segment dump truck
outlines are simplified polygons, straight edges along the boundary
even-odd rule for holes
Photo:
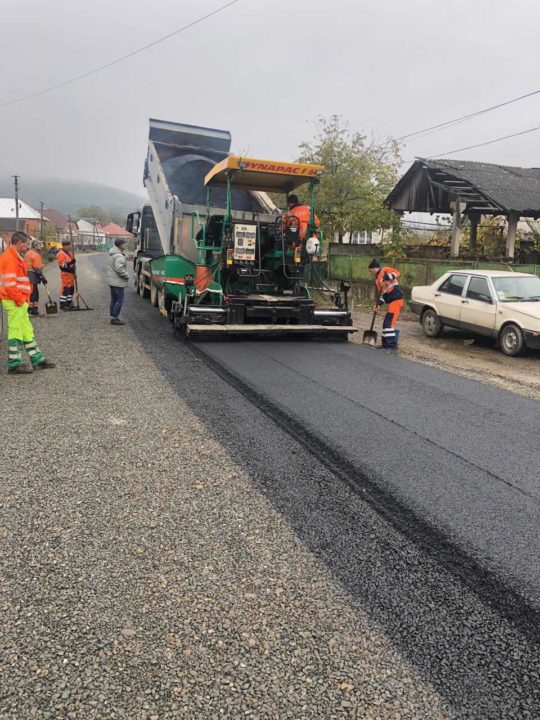
[[[299,335],[345,339],[354,331],[348,305],[348,284],[343,282],[338,290],[331,290],[319,282],[320,290],[329,294],[331,305],[317,308],[305,280],[314,259],[320,252],[322,236],[316,226],[315,205],[316,187],[325,168],[316,165],[261,160],[230,155],[231,137],[227,131],[151,119],[144,180],[150,203],[128,217],[127,227],[138,239],[134,263],[135,289],[169,318],[176,333],[183,338],[244,336]],[[303,185],[309,187],[310,217],[307,228],[301,228],[298,220],[281,212],[268,193],[288,193]]]

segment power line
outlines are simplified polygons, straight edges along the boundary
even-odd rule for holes
[[[4,107],[25,101],[32,98],[48,93],[93,75],[133,57],[189,29],[222,12],[240,1],[241,0],[231,0],[231,1],[166,35],[155,40],[148,44],[125,55],[93,69],[87,72],[30,94],[4,102],[0,102],[0,107]]]
[[[540,126],[536,126],[528,129],[500,137],[487,141],[473,145],[464,147],[443,153],[429,155],[427,159],[440,158],[461,152],[485,146],[523,135],[540,130]],[[413,159],[409,159],[402,162],[406,163],[413,162]]]
[[[422,134],[452,126],[500,108],[517,102],[535,95],[540,94],[540,89],[539,89],[520,96],[474,112],[451,120],[445,121],[435,125],[398,137],[397,140],[402,141],[417,136]]]

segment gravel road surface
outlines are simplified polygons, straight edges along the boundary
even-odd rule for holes
[[[174,718],[345,718],[385,720],[540,718],[539,645],[399,531],[343,479],[172,336],[168,322],[130,290],[126,301],[126,327],[110,327],[100,271],[105,258],[97,255],[79,259],[81,285],[95,310],[35,320],[39,342],[59,368],[27,377],[7,377],[2,347],[3,454],[0,502],[0,675],[0,718],[168,720]]]

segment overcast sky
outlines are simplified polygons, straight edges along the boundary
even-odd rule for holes
[[[435,0],[242,0],[221,14],[125,62],[59,90],[0,109],[0,173],[79,179],[103,183],[141,193],[149,117],[229,129],[233,135],[233,151],[265,158],[294,160],[299,143],[313,136],[317,115],[341,114],[352,128],[382,138],[402,135],[540,88],[538,37],[540,6],[538,0],[455,0],[450,4]],[[224,0],[0,0],[1,35],[0,103],[66,80],[136,49],[222,5]],[[432,135],[405,146],[402,157],[430,156],[540,125],[540,95]],[[540,131],[451,157],[540,167]]]

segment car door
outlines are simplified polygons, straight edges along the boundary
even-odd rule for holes
[[[469,276],[464,273],[453,273],[447,277],[434,293],[434,297],[436,306],[436,310],[443,324],[448,326],[459,327],[461,316],[462,304],[461,302],[464,290]]]
[[[461,299],[461,312],[460,325],[463,329],[480,334],[490,336],[495,333],[496,310],[496,305],[487,278],[479,276],[471,275],[465,290],[465,297]]]

